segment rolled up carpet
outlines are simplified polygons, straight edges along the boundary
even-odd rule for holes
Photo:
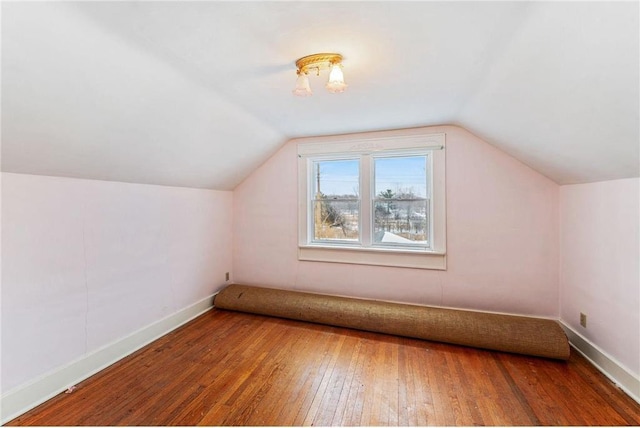
[[[566,335],[558,323],[553,320],[520,316],[395,303],[258,287],[236,284],[232,284],[220,291],[215,297],[214,306],[219,308],[356,329],[507,352],[565,360],[569,358],[570,350]]]

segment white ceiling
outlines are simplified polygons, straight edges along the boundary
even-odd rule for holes
[[[444,124],[459,124],[561,184],[640,176],[639,2],[388,2],[2,2],[2,171],[230,190],[291,137]],[[329,94],[322,88],[327,75],[311,78],[314,97],[300,99],[291,94],[295,80],[295,58],[324,50],[343,53],[345,77],[350,88],[342,95]]]

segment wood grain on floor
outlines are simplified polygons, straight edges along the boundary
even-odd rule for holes
[[[567,362],[488,351],[386,335],[213,309],[182,327],[79,384],[73,393],[60,395],[12,421],[8,425],[325,425],[361,426],[476,425],[640,425],[640,406],[621,391],[575,351]]]

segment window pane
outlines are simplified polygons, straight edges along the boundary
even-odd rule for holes
[[[359,200],[335,200],[323,199],[314,201],[314,240],[348,240],[357,241],[359,238]]]
[[[314,197],[319,200],[318,193],[329,199],[359,198],[359,160],[354,159],[352,160],[344,160],[318,161],[314,162]]]
[[[421,156],[412,156],[396,157],[376,158],[374,162],[375,174],[375,192],[376,198],[400,199],[429,198],[427,191],[427,155]]]
[[[428,231],[429,201],[425,199],[412,201],[403,201],[383,200],[377,199],[374,203],[374,231],[373,242],[392,245],[413,244],[427,245],[429,240]]]
[[[375,198],[373,202],[373,242],[377,244],[400,245],[427,245],[429,241],[429,201],[427,175],[427,155],[420,156],[405,156],[378,158],[374,159],[375,191]]]
[[[313,170],[314,190],[312,197],[313,210],[314,240],[350,240],[355,241],[359,240],[359,216],[360,212],[359,189],[359,159],[345,160],[315,161]]]

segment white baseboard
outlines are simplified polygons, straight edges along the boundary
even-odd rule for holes
[[[579,352],[606,376],[619,387],[628,395],[637,402],[640,403],[640,378],[630,373],[627,369],[601,349],[568,326],[562,322],[560,322],[573,348]]]
[[[0,424],[4,424],[48,400],[70,387],[82,381],[184,324],[209,310],[213,305],[214,294],[192,305],[135,332],[115,342],[105,346],[83,357],[4,394],[0,398]]]

